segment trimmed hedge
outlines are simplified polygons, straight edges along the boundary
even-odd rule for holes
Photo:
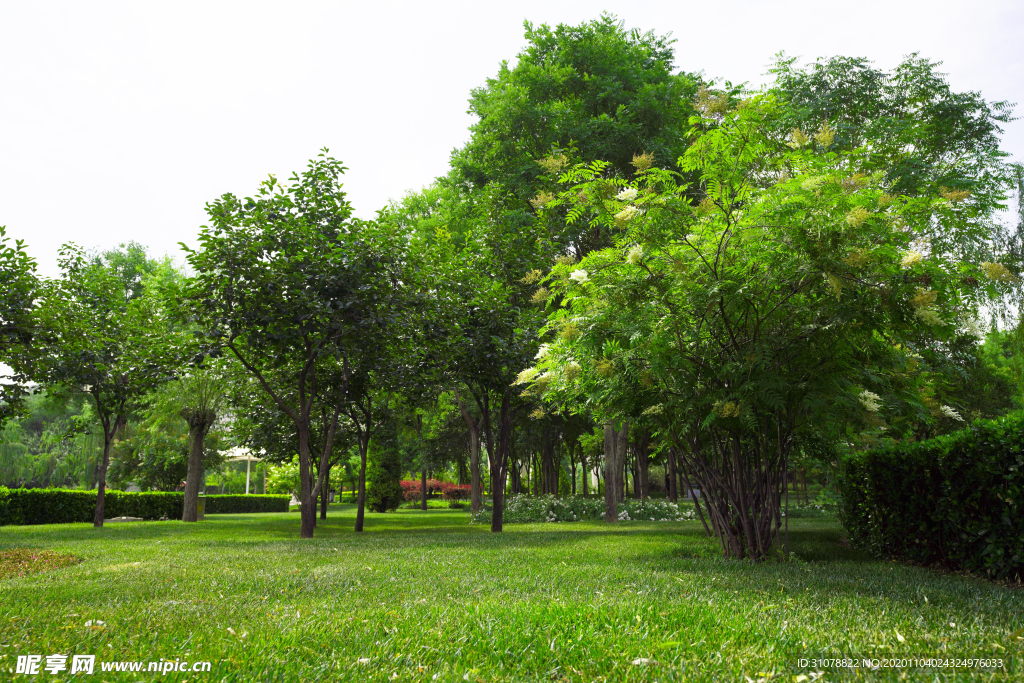
[[[290,495],[266,495],[258,494],[242,495],[238,494],[230,495],[212,495],[206,496],[205,514],[253,513],[276,512],[289,512]]]
[[[0,486],[0,525],[25,525],[93,522],[96,503],[96,490],[48,489],[8,489]],[[180,520],[183,512],[183,492],[125,492],[110,490],[105,495],[104,513],[106,518],[126,516],[154,520],[163,517]],[[287,512],[289,496],[259,495],[222,495],[207,497],[206,514],[253,512]]]
[[[967,429],[923,442],[897,444],[848,457],[843,461],[840,482],[843,500],[839,515],[854,544],[881,556],[892,556],[915,562],[940,565],[982,573],[998,579],[1024,577],[1024,414],[1016,414],[997,420],[977,421]]]

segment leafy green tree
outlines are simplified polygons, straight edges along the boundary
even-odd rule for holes
[[[44,284],[39,301],[39,328],[33,342],[40,351],[30,370],[31,377],[41,384],[62,386],[88,394],[92,398],[103,437],[103,455],[97,466],[96,478],[98,494],[94,525],[102,527],[107,473],[113,441],[146,395],[166,379],[170,370],[157,342],[167,328],[166,317],[150,297],[137,297],[103,260],[89,260],[83,251],[73,245],[64,245],[59,262],[63,276]]]
[[[6,226],[0,226],[0,324],[0,373],[5,363],[14,366],[14,373],[0,375],[0,424],[17,413],[27,392],[25,375],[16,369],[24,366],[34,332],[35,323],[33,311],[38,288],[38,280],[35,274],[35,261],[27,254],[23,240],[16,240],[12,245],[6,234]]]
[[[884,173],[862,174],[865,152],[835,152],[829,128],[823,124],[813,136],[792,133],[785,146],[776,137],[777,102],[769,95],[749,98],[734,110],[700,120],[701,134],[682,159],[681,169],[699,174],[700,203],[692,203],[669,172],[651,169],[615,194],[608,193],[603,163],[579,167],[565,178],[572,188],[561,194],[576,216],[593,218],[618,231],[617,246],[593,253],[578,264],[559,264],[549,278],[551,289],[565,298],[554,302],[547,331],[555,340],[517,381],[554,400],[575,401],[606,420],[645,417],[658,424],[705,495],[710,521],[726,556],[763,560],[780,534],[782,487],[790,452],[804,425],[927,411],[906,373],[916,362],[938,372],[964,337],[982,302],[999,297],[1009,278],[997,264],[963,262],[963,254],[978,253],[987,233],[977,227],[992,222],[991,205],[962,194],[894,195]]]
[[[273,177],[263,183],[256,197],[240,199],[228,193],[207,207],[212,226],[202,229],[199,250],[189,250],[188,260],[195,274],[182,288],[185,315],[203,330],[209,353],[230,352],[295,426],[300,471],[301,537],[311,539],[315,525],[314,503],[325,478],[322,465],[316,484],[310,485],[310,423],[325,392],[333,383],[336,396],[346,394],[337,382],[349,383],[346,356],[362,348],[373,348],[392,313],[395,294],[401,290],[398,236],[380,229],[375,223],[350,219],[352,211],[339,182],[345,167],[324,152],[301,174],[293,175],[289,184],[281,184]],[[332,427],[327,432],[330,441],[343,406],[338,402],[329,409]]]
[[[369,449],[366,476],[366,506],[375,513],[396,510],[403,500],[403,491],[400,483],[402,478],[403,466],[399,445],[398,426],[392,416],[382,420],[373,437]]]

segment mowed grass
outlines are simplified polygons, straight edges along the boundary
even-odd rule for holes
[[[1024,642],[1009,636],[1024,624],[1024,591],[974,578],[876,560],[840,544],[845,534],[835,520],[792,520],[789,528],[795,560],[754,565],[721,559],[716,541],[705,538],[700,523],[586,523],[511,525],[500,535],[468,522],[467,511],[430,510],[368,515],[365,533],[353,533],[353,506],[333,506],[311,542],[298,540],[298,513],[208,516],[202,523],[158,522],[111,524],[99,531],[86,524],[0,528],[0,548],[25,547],[69,553],[84,559],[77,565],[0,581],[0,679],[28,679],[12,674],[18,654],[93,654],[101,661],[211,660],[212,672],[155,674],[99,673],[76,680],[321,681],[695,681],[795,680],[794,676],[826,671],[819,680],[1024,680]],[[858,658],[964,656],[1003,659],[1003,668],[943,670],[800,667],[799,658],[854,656]]]

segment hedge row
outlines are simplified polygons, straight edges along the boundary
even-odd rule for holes
[[[842,465],[841,487],[843,503],[839,514],[854,544],[880,555],[984,573],[994,578],[1024,578],[1024,414],[1016,414],[995,421],[976,421],[971,427],[949,435],[917,443],[897,444],[849,457]]]
[[[0,525],[19,525],[93,522],[96,503],[96,491],[63,489],[8,489],[0,486]],[[163,517],[181,520],[184,494],[179,492],[124,492],[111,490],[106,492],[104,510],[106,518],[126,516],[151,520]],[[288,512],[289,496],[261,495],[219,495],[206,497],[206,514],[253,512]]]
[[[272,495],[252,494],[248,495],[230,494],[206,496],[205,514],[284,512],[289,512],[289,502],[291,497],[287,495]]]

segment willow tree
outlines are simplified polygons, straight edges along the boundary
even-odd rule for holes
[[[547,330],[555,339],[539,363],[519,377],[547,396],[623,414],[640,408],[675,446],[689,477],[701,486],[709,520],[726,556],[762,561],[779,538],[787,461],[802,428],[824,421],[871,416],[890,404],[905,410],[925,410],[907,372],[948,353],[969,330],[978,307],[1016,277],[999,263],[965,261],[965,255],[981,254],[991,219],[991,203],[973,202],[969,192],[943,189],[900,196],[884,172],[862,173],[867,154],[834,150],[834,131],[822,120],[817,130],[792,130],[784,140],[777,136],[778,105],[772,96],[757,96],[695,121],[696,141],[680,160],[680,170],[700,178],[694,187],[681,191],[676,174],[650,166],[650,158],[637,157],[638,180],[630,185],[606,174],[604,163],[582,166],[562,176],[570,219],[608,226],[618,236],[614,247],[592,253],[577,264],[561,263],[548,277],[553,299]]]

